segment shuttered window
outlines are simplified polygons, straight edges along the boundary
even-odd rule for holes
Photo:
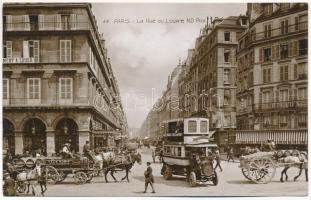
[[[3,58],[12,58],[12,41],[4,41],[3,44]]]
[[[288,20],[285,20],[281,21],[281,34],[287,34],[289,29],[287,28],[289,28],[288,24],[289,26]]]
[[[60,91],[59,90],[60,99],[72,99],[72,86],[73,88],[72,82],[72,78],[60,78],[59,80],[60,86],[59,84],[59,89]]]
[[[39,48],[39,40],[30,40],[28,41],[23,41],[23,57],[26,58],[33,58],[34,60],[34,62],[39,62],[40,53]]]
[[[27,98],[30,100],[40,100],[41,96],[41,85],[40,78],[28,78],[27,81]]]
[[[9,79],[3,79],[3,100],[8,100],[9,98]]]
[[[280,81],[287,81],[288,79],[288,66],[280,66]]]
[[[71,62],[71,40],[60,40],[60,62]]]

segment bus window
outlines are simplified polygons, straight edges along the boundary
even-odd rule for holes
[[[174,147],[171,147],[171,155],[174,155]]]
[[[188,131],[189,133],[193,133],[197,132],[197,125],[196,121],[191,120],[193,121],[188,121]]]
[[[177,128],[177,122],[169,122],[168,125],[168,133],[175,133]]]
[[[207,121],[201,121],[200,124],[200,132],[203,133],[207,133],[208,132],[207,128],[208,130],[208,125]]]
[[[178,151],[177,156],[181,156],[181,147],[178,147],[177,149]]]

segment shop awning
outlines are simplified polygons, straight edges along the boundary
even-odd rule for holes
[[[236,131],[236,143],[239,144],[259,144],[263,143],[269,139],[270,139],[274,140],[276,144],[307,144],[308,140],[307,129],[302,129],[304,130],[270,130],[264,131],[266,130],[258,131]]]

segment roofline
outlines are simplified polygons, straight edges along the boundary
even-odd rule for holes
[[[58,7],[65,7],[63,6],[70,7],[92,7],[91,3],[56,3],[58,2],[52,3],[41,3],[37,2],[39,3],[5,3],[3,4],[3,8],[20,8],[24,9],[26,7],[49,7],[53,8]]]

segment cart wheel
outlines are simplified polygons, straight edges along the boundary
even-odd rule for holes
[[[56,169],[52,166],[46,166],[47,182],[51,184],[56,184],[60,179],[60,175]]]
[[[87,175],[87,181],[85,182],[90,183],[94,176],[94,173],[92,172],[88,172]]]
[[[249,176],[249,172],[247,168],[241,168],[242,173],[246,179],[251,180],[251,178]]]
[[[26,182],[21,181],[17,181],[15,187],[16,190],[19,194],[20,192],[20,194],[25,192],[27,188],[27,186]]]
[[[190,172],[189,181],[189,183],[191,187],[195,187],[196,185],[196,176],[195,172],[191,171],[193,172]]]
[[[79,172],[76,172],[74,176],[74,181],[75,179],[76,184],[82,184],[86,183],[87,179],[88,179],[87,174],[81,171],[77,171]]]
[[[163,176],[165,180],[169,180],[172,176],[172,169],[169,165],[165,165],[165,170],[164,168]]]
[[[57,181],[57,183],[59,183],[65,180],[67,176],[67,174],[62,171],[60,171],[59,174]]]
[[[284,153],[285,158],[286,157],[291,155],[291,152],[288,150],[287,149]]]
[[[27,168],[31,169],[34,168],[35,164],[34,160],[30,159],[26,159],[28,160],[25,162]]]
[[[276,168],[275,164],[274,163],[271,158],[253,158],[250,162],[248,171],[248,175],[253,182],[258,183],[267,183],[271,181],[275,174]]]
[[[14,158],[12,161],[13,166],[17,168],[23,168],[25,165],[25,163],[22,159],[18,158]]]
[[[215,186],[218,184],[218,177],[216,171],[214,171],[214,176],[212,177],[212,181]]]

